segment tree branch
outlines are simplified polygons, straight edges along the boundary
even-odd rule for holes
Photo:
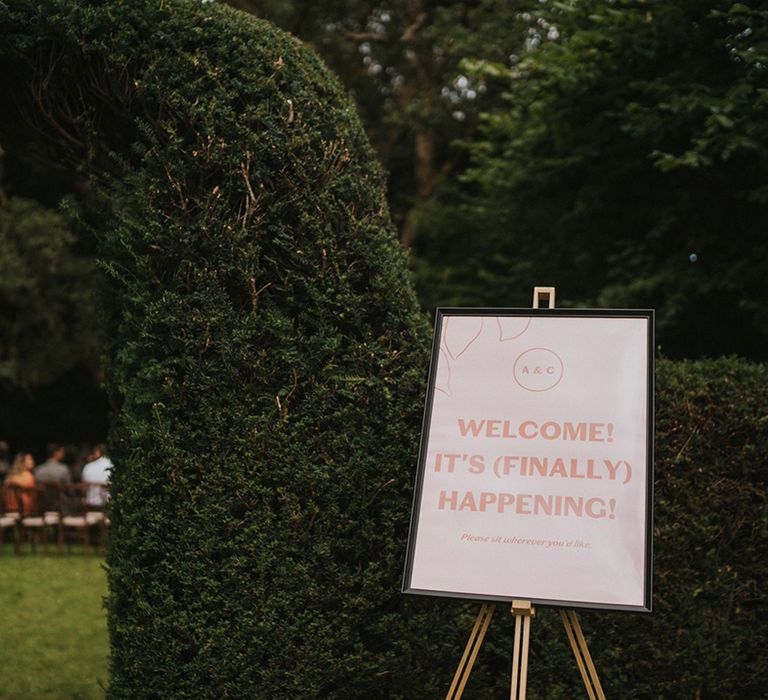
[[[405,29],[400,39],[401,43],[411,43],[415,40],[417,32],[424,26],[428,18],[428,13],[425,11],[421,11],[416,17],[415,21]]]
[[[359,42],[365,42],[367,41],[384,43],[389,42],[392,40],[388,35],[375,32],[352,32],[337,24],[337,30],[347,38]]]

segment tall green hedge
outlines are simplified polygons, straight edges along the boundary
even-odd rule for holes
[[[116,414],[112,434],[114,477],[108,604],[112,654],[110,698],[437,698],[445,693],[477,605],[403,598],[399,590],[425,376],[427,337],[387,216],[381,175],[354,115],[335,80],[308,50],[264,23],[211,4],[180,0],[93,1],[19,0],[0,4],[0,70],[6,85],[1,141],[14,162],[46,157],[86,183],[85,219],[97,231],[106,284],[109,383]],[[768,578],[768,420],[767,367],[730,360],[658,366],[654,614],[584,613],[583,622],[609,698],[758,698],[768,696],[764,583]],[[555,612],[542,609],[534,624],[529,698],[581,698],[583,692]],[[465,694],[466,698],[508,698],[512,628],[509,615],[498,615]]]
[[[14,110],[0,117],[5,131],[30,141],[89,180],[104,209],[97,224],[110,325],[109,383],[117,411],[111,438],[114,462],[108,609],[112,651],[110,697],[214,698],[405,697],[434,691],[444,672],[427,633],[441,624],[427,601],[405,602],[399,591],[427,351],[427,334],[390,224],[380,170],[353,110],[338,83],[312,52],[268,24],[218,5],[185,0],[37,1],[0,4],[1,67],[11,86]]]

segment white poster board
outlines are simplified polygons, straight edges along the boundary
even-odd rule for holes
[[[648,310],[438,309],[403,589],[407,593],[499,600],[526,599],[539,604],[651,611],[651,580],[653,395],[653,312]]]

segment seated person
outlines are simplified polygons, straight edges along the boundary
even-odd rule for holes
[[[21,503],[17,503],[15,491],[6,487],[6,510],[14,512],[21,512],[22,515],[34,512],[37,504],[35,491],[31,490],[35,485],[35,478],[32,471],[34,464],[33,456],[29,453],[18,453],[15,458],[10,470],[3,483],[7,487],[15,486],[30,489],[20,492]]]
[[[107,454],[105,445],[101,444],[95,447],[92,455],[93,460],[84,465],[81,474],[81,482],[94,485],[88,489],[86,496],[86,503],[90,506],[99,507],[103,507],[109,499],[109,494],[105,485],[108,483],[110,472],[113,466],[111,461]]]
[[[34,472],[35,478],[38,483],[71,483],[72,480],[69,468],[60,461],[64,455],[64,447],[58,444],[50,444],[48,447],[48,459],[44,462],[36,467]]]

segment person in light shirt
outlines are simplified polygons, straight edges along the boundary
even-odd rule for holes
[[[101,444],[95,447],[92,455],[93,459],[84,465],[81,474],[81,481],[84,483],[93,484],[86,495],[86,503],[90,506],[103,507],[109,499],[109,493],[106,487],[112,467],[112,462],[108,456],[105,445]]]

